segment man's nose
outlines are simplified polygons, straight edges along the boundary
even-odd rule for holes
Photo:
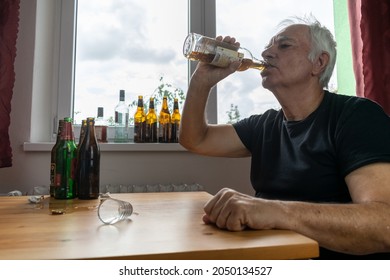
[[[269,47],[265,49],[261,54],[264,59],[268,59],[276,57],[275,56],[274,52],[272,51],[272,47]]]

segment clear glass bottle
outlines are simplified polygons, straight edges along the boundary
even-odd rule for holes
[[[137,143],[141,143],[145,142],[146,126],[146,117],[144,109],[143,98],[141,94],[138,98],[137,108],[135,113],[134,116],[134,142]]]
[[[179,109],[179,105],[178,98],[174,98],[174,102],[173,111],[171,117],[171,137],[170,142],[174,143],[178,143],[179,141],[179,133],[180,127],[181,115]]]
[[[241,64],[237,71],[244,71],[250,68],[261,70],[265,69],[265,63],[255,58],[249,50],[221,41],[195,33],[189,33],[185,40],[183,47],[183,54],[187,59],[201,61],[219,67],[228,67],[229,64],[234,61],[241,61]]]
[[[95,119],[90,117],[91,118],[87,118],[87,124],[84,137],[82,141],[77,150],[77,160],[76,175],[78,198],[81,199],[96,199],[99,197],[100,187],[100,150],[98,142],[96,138],[95,129]]]
[[[54,191],[54,197],[57,199],[71,199],[77,197],[77,191],[75,185],[75,170],[77,159],[77,148],[76,144],[74,140],[74,134],[73,129],[72,118],[66,117],[68,118],[64,118],[64,124],[63,129],[61,135],[61,140],[57,150],[56,169],[56,176],[55,180],[56,184]]]
[[[104,108],[102,107],[98,107],[97,113],[97,117],[95,121],[95,128],[96,138],[99,143],[107,143],[107,124],[104,119]]]
[[[168,104],[167,95],[163,97],[162,107],[159,114],[159,120],[158,118],[159,124],[159,128],[158,142],[161,143],[168,143],[170,142],[171,116],[169,111]]]
[[[145,141],[150,143],[154,143],[158,142],[157,131],[157,116],[155,110],[154,98],[152,97],[151,96],[149,103],[149,108],[148,112],[146,116],[146,137]]]
[[[120,143],[129,142],[128,131],[129,109],[125,102],[125,91],[120,89],[119,102],[115,108],[115,135],[114,142]]]

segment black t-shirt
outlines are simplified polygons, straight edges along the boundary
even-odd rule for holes
[[[286,121],[282,111],[270,110],[261,115],[254,115],[238,122],[234,126],[237,133],[243,143],[251,153],[251,182],[257,197],[285,200],[330,203],[347,203],[352,201],[344,179],[351,171],[368,164],[378,162],[390,162],[390,119],[379,105],[367,99],[330,93],[325,90],[323,100],[319,107],[303,121]]]

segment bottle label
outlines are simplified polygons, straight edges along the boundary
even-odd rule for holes
[[[213,60],[210,64],[220,67],[227,67],[231,62],[243,60],[242,59],[244,56],[244,54],[236,51],[221,47],[217,47],[215,56]]]

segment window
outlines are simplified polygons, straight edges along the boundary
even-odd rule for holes
[[[303,16],[311,14],[314,16],[334,34],[333,19],[333,1],[315,0],[290,1],[282,0],[275,0],[266,3],[263,1],[251,0],[238,2],[234,0],[216,0],[216,27],[218,35],[229,35],[233,36],[240,42],[242,47],[249,49],[255,57],[261,58],[261,52],[272,36],[275,35],[277,25],[283,20],[292,16]],[[221,82],[218,87],[218,121],[224,123],[231,121],[226,112],[230,111],[232,106],[237,108],[241,119],[248,116],[261,113],[270,108],[280,108],[279,104],[273,94],[261,86],[261,78],[258,70],[248,70],[244,72],[238,72]],[[332,81],[332,87],[336,89],[335,78]]]
[[[182,53],[182,46],[184,39],[188,32],[187,1],[177,0],[165,0],[162,5],[161,0],[147,0],[143,1],[131,0],[114,1],[100,0],[78,0],[77,21],[77,30],[74,115],[75,122],[79,124],[82,120],[89,116],[96,116],[98,107],[104,107],[104,117],[113,119],[114,109],[119,100],[119,90],[124,89],[126,93],[126,104],[136,102],[138,95],[143,95],[146,103],[162,81],[185,91],[187,90],[187,62]],[[130,117],[135,109],[130,109]]]
[[[61,41],[63,46],[60,50],[60,67],[57,106],[52,113],[60,118],[67,115],[74,108],[74,117],[77,123],[87,116],[95,116],[99,106],[105,106],[105,119],[113,115],[113,111],[118,99],[120,89],[126,89],[126,102],[130,103],[136,100],[138,94],[143,94],[146,98],[152,94],[163,76],[164,81],[186,91],[189,75],[197,63],[187,61],[182,54],[182,45],[188,31],[200,33],[212,37],[218,35],[233,35],[258,58],[264,46],[275,33],[277,24],[284,19],[295,15],[299,16],[312,14],[333,32],[333,0],[309,0],[295,1],[275,0],[268,4],[254,0],[243,1],[225,0],[168,0],[163,3],[158,0],[137,1],[133,0],[109,1],[100,0],[90,1],[86,0],[60,1],[62,6],[61,15]],[[244,72],[236,73],[218,85],[218,94],[211,95],[207,109],[209,121],[223,123],[230,122],[229,111],[236,106],[241,119],[252,114],[260,113],[271,107],[279,107],[272,94],[261,87],[261,82],[258,70],[249,70]],[[76,67],[71,69],[69,51],[72,39],[69,31],[76,9],[78,1]],[[75,68],[74,91],[74,101],[70,88],[71,75],[61,75],[72,71]],[[336,1],[337,7],[346,10],[346,1]],[[336,74],[330,87],[337,89]],[[344,40],[349,41],[344,33]],[[339,44],[341,38],[336,38]],[[345,12],[342,16],[346,18]]]

